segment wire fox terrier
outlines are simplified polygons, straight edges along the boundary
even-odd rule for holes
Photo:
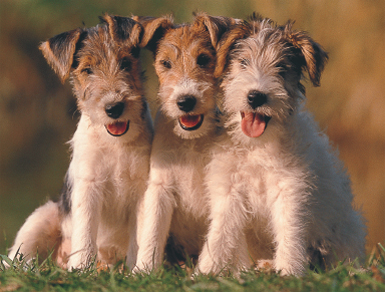
[[[88,29],[77,29],[60,34],[43,43],[40,47],[44,56],[63,82],[70,76],[81,115],[75,134],[70,142],[72,149],[72,157],[59,203],[50,201],[33,212],[18,233],[14,245],[10,251],[10,258],[14,258],[18,250],[29,259],[35,256],[38,248],[39,257],[46,257],[49,250],[54,250],[53,256],[69,268],[81,268],[87,266],[95,258],[106,264],[111,264],[126,257],[126,263],[130,268],[135,264],[137,252],[136,234],[137,230],[137,207],[145,191],[148,177],[150,152],[152,136],[152,124],[148,108],[144,96],[139,58],[139,46],[143,32],[142,26],[131,18],[106,15],[101,19],[104,24]]]
[[[142,44],[154,52],[155,61],[154,66],[160,85],[158,95],[160,106],[155,119],[155,133],[152,148],[149,184],[145,194],[143,212],[139,218],[140,234],[137,266],[138,270],[149,270],[160,266],[168,237],[173,243],[174,250],[182,246],[186,255],[192,259],[196,258],[202,248],[207,228],[207,209],[206,193],[203,186],[204,169],[209,159],[209,151],[213,138],[217,133],[216,101],[217,83],[214,73],[216,62],[216,49],[219,38],[234,21],[224,17],[214,17],[201,13],[196,15],[193,23],[176,26],[168,18],[143,18],[139,20],[146,30]],[[183,255],[179,252],[179,259],[183,260]]]
[[[239,25],[222,38],[218,53],[217,76],[225,70],[222,86],[224,93],[223,102],[225,133],[218,140],[206,179],[211,203],[209,232],[202,252],[199,257],[197,270],[203,273],[218,273],[225,269],[236,271],[249,268],[254,264],[270,262],[274,268],[282,274],[302,275],[309,265],[325,267],[338,260],[361,258],[364,254],[366,229],[360,212],[352,207],[353,196],[351,191],[349,178],[325,134],[321,131],[311,115],[305,108],[304,86],[300,82],[306,70],[313,84],[317,87],[328,54],[304,32],[293,30],[291,22],[283,26],[276,26],[271,20],[254,17],[250,22]]]

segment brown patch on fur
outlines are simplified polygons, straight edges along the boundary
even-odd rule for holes
[[[195,13],[195,19],[194,26],[203,26],[204,29],[207,29],[210,35],[211,43],[214,48],[217,49],[217,46],[223,34],[231,28],[231,27],[236,25],[237,21],[232,18],[220,16],[211,16],[203,12]]]
[[[140,45],[141,48],[146,48],[155,53],[157,48],[157,42],[164,34],[168,30],[174,27],[173,20],[172,16],[166,16],[158,18],[153,17],[141,16],[134,16],[133,19],[140,23],[144,28],[144,33]]]
[[[83,31],[83,30],[79,28],[74,30],[67,32],[62,33],[41,44],[39,48],[43,53],[44,56],[49,64],[59,76],[62,83],[68,78],[70,73],[70,69],[72,65],[74,56],[76,49],[76,45]]]
[[[322,47],[311,38],[306,32],[292,30],[293,22],[288,22],[284,28],[284,33],[288,40],[293,46],[301,51],[304,62],[303,68],[306,69],[312,82],[314,86],[319,86],[321,74],[328,58],[327,54]]]
[[[217,59],[217,64],[215,70],[215,77],[220,77],[226,69],[229,62],[230,58],[229,52],[233,49],[234,45],[237,41],[246,37],[250,35],[250,29],[247,24],[243,22],[236,26],[225,34],[222,39],[218,46]]]
[[[177,83],[183,78],[187,78],[199,82],[203,80],[208,83],[212,84],[216,84],[214,73],[216,62],[216,51],[218,43],[223,34],[232,26],[237,22],[231,18],[210,16],[202,12],[196,14],[193,24],[185,24],[175,27],[171,22],[171,18],[151,18],[147,17],[137,18],[145,28],[145,31],[141,46],[146,47],[155,53],[155,68],[162,89],[162,84],[172,85]],[[210,94],[213,95],[213,87]],[[166,92],[165,96],[169,95]]]
[[[139,23],[132,21],[132,19],[125,17],[113,16],[106,14],[100,18],[102,22],[107,23],[108,29],[109,27],[109,32],[112,38],[115,42],[119,42],[123,43],[128,46],[136,47],[140,42],[141,37],[143,32],[143,28]]]
[[[110,75],[110,82],[103,82],[105,89],[101,88],[101,83],[94,84],[100,88],[96,89],[106,91],[115,86],[118,79],[131,82],[133,88],[140,91],[142,89],[141,74],[141,69],[139,59],[139,46],[143,32],[142,26],[131,18],[116,16],[112,16],[107,14],[100,18],[103,24],[89,29],[78,29],[60,34],[43,43],[40,47],[48,62],[59,76],[63,82],[68,78],[71,71],[75,94],[79,101],[87,99],[87,92],[91,87],[89,75],[93,74],[107,81],[103,76]],[[82,108],[81,102],[79,105]]]
[[[99,26],[89,29],[77,29],[60,34],[43,43],[39,47],[47,61],[59,76],[63,83],[68,78],[72,69],[86,68],[94,65],[106,58],[102,56],[95,56],[99,53],[107,53],[102,48],[104,43],[108,43],[111,50],[118,55],[118,59],[126,57],[132,62],[139,57],[138,52],[135,48],[139,46],[140,40],[143,30],[142,26],[133,20],[125,17],[113,16],[107,14],[99,19],[107,26]]]
[[[248,37],[253,34],[255,34],[260,30],[260,26],[263,21],[267,21],[272,24],[272,21],[264,18],[258,14],[254,12],[252,16],[249,17],[247,21],[239,21],[233,24],[229,30],[224,34],[218,46],[217,59],[217,65],[215,71],[215,75],[218,79],[227,69],[230,59],[229,53],[234,47],[237,41]]]
[[[328,57],[322,46],[315,42],[306,32],[302,31],[293,30],[293,24],[295,23],[289,20],[285,26],[279,26],[270,19],[261,17],[260,15],[254,13],[247,21],[242,22],[235,26],[224,35],[219,45],[217,57],[217,65],[215,71],[215,76],[220,77],[227,68],[227,67],[231,58],[231,52],[234,48],[237,42],[248,37],[258,34],[261,29],[268,27],[275,30],[270,32],[280,39],[280,43],[282,44],[286,42],[286,46],[292,46],[291,53],[295,60],[294,61],[299,68],[299,70],[306,70],[314,86],[319,86],[321,74],[327,61]]]
[[[213,75],[215,64],[215,51],[211,44],[211,40],[209,36],[209,32],[199,25],[189,26],[187,25],[167,31],[164,37],[160,40],[155,60],[155,69],[161,85],[166,83],[170,84],[174,84],[180,79],[188,77],[190,79],[198,81],[203,80],[214,84]],[[198,62],[198,56],[206,58],[199,66]]]

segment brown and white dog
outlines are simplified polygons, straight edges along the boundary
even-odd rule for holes
[[[175,246],[182,246],[188,257],[196,258],[202,248],[208,224],[207,217],[208,213],[206,192],[203,184],[205,168],[209,160],[213,138],[218,134],[216,96],[218,89],[214,72],[216,64],[216,47],[221,36],[234,22],[233,18],[215,17],[201,13],[196,15],[193,24],[173,25],[169,18],[144,18],[138,19],[146,29],[142,44],[154,52],[155,60],[154,66],[160,83],[158,95],[160,106],[156,116],[154,137],[151,154],[150,177],[139,222],[140,230],[137,269],[148,271],[161,265],[168,236]]]
[[[87,29],[77,29],[60,34],[43,43],[40,47],[44,56],[63,82],[70,76],[81,115],[76,131],[71,141],[72,157],[59,203],[50,201],[33,212],[18,233],[14,245],[10,250],[9,257],[14,258],[17,252],[21,253],[28,259],[33,258],[38,250],[39,258],[45,258],[50,251],[54,251],[53,257],[69,268],[82,268],[92,263],[95,258],[106,264],[111,264],[126,257],[128,266],[132,267],[136,262],[137,248],[136,236],[137,228],[137,207],[145,191],[148,177],[150,152],[152,136],[152,123],[143,90],[139,57],[139,46],[143,32],[143,27],[131,18],[106,15],[102,18],[103,24]]]
[[[335,260],[354,259],[364,256],[366,228],[361,213],[352,207],[353,196],[351,191],[349,178],[325,134],[321,131],[311,115],[305,108],[304,86],[300,83],[306,70],[313,84],[317,86],[328,54],[306,33],[294,30],[290,22],[284,26],[276,26],[271,20],[254,17],[250,22],[239,25],[224,36],[219,49],[217,75],[225,68],[222,86],[224,93],[223,102],[225,133],[219,138],[213,151],[213,158],[209,165],[206,180],[211,204],[210,217],[211,221],[206,243],[200,256],[197,270],[203,273],[218,273],[224,269],[236,271],[250,268],[252,263],[271,262],[274,268],[284,274],[301,275],[310,264],[329,267]]]

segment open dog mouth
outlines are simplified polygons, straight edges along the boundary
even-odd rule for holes
[[[241,112],[242,121],[241,122],[241,128],[244,134],[252,138],[256,138],[260,136],[265,132],[267,125],[271,118],[271,117],[266,116],[258,113],[250,112]]]
[[[124,121],[126,122],[116,122],[105,126],[108,133],[111,135],[116,137],[124,135],[128,130],[129,128],[129,121]]]
[[[181,127],[185,130],[190,131],[198,129],[202,124],[203,122],[204,116],[203,114],[201,115],[185,115],[179,118],[178,120]]]

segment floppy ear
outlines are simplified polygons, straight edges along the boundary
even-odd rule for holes
[[[77,45],[82,39],[82,34],[87,33],[83,30],[79,28],[74,30],[62,33],[49,39],[41,44],[39,47],[48,63],[54,70],[59,76],[62,83],[67,79],[70,73],[71,68],[74,62],[74,56],[76,52]]]
[[[235,45],[238,40],[246,38],[253,34],[256,34],[261,28],[262,24],[271,24],[272,20],[268,18],[264,18],[260,15],[254,12],[248,19],[247,21],[235,20],[236,24],[232,26],[232,28],[223,35],[219,43],[217,53],[217,65],[214,73],[217,79],[225,71],[228,65],[230,58],[229,52],[233,49]]]
[[[292,31],[292,27],[293,23],[289,22],[285,27],[285,33],[289,42],[293,45],[292,46],[300,51],[300,56],[302,59],[302,63],[301,67],[307,71],[312,82],[314,86],[319,86],[320,82],[321,74],[328,59],[328,56],[324,49],[309,36],[305,32],[301,31]]]
[[[205,26],[208,31],[210,35],[211,42],[213,47],[217,50],[217,46],[223,34],[227,31],[239,21],[235,19],[227,17],[217,16],[211,16],[203,12],[199,12],[194,14],[195,18],[195,21],[193,25],[197,26],[201,26],[201,25]]]
[[[141,48],[146,48],[155,53],[157,49],[157,45],[158,41],[162,38],[166,30],[173,27],[173,19],[171,16],[159,17],[161,18],[150,17],[134,16],[133,19],[140,23],[143,26],[144,30],[143,36],[140,45]]]
[[[101,23],[106,23],[110,34],[112,38],[115,42],[124,44],[128,42],[129,45],[138,46],[142,37],[143,29],[141,25],[133,19],[128,17],[123,17],[106,14],[102,17],[100,17]]]
[[[250,35],[250,26],[246,23],[242,22],[231,29],[224,34],[221,39],[218,45],[217,51],[216,66],[214,74],[216,78],[220,77],[225,70],[229,62],[230,58],[229,54],[232,49],[237,41],[246,37]]]

